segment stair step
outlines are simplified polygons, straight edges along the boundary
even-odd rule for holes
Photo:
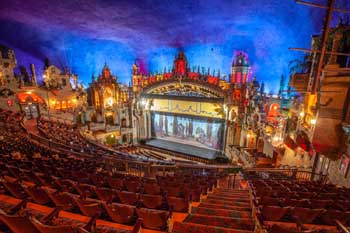
[[[210,199],[207,199],[203,200],[203,203],[207,203],[223,205],[239,206],[244,207],[250,207],[250,204],[249,203],[239,202],[230,201],[214,200]]]
[[[184,221],[185,222],[195,223],[198,224],[214,226],[227,228],[234,229],[250,230],[254,230],[254,225],[252,219],[238,218],[224,217],[195,214],[189,214]]]
[[[245,211],[251,211],[251,207],[246,207],[230,205],[215,204],[211,203],[203,203],[203,202],[199,204],[199,207],[210,208],[226,209],[230,210]]]
[[[205,199],[207,200],[212,200],[217,201],[215,200],[222,201],[236,203],[236,202],[245,203],[249,204],[250,202],[250,200],[248,199],[243,199],[235,198],[237,199],[228,198],[218,197],[214,196],[216,197],[210,197],[210,196]]]
[[[250,198],[245,196],[231,196],[221,195],[209,194],[208,197],[221,199],[234,200],[243,200],[250,201]]]
[[[193,214],[197,214],[213,216],[218,216],[236,218],[242,218],[251,219],[251,212],[247,211],[231,210],[225,209],[211,208],[199,207],[192,207],[191,212]]]
[[[206,225],[193,223],[181,222],[174,222],[173,228],[173,232],[181,233],[196,232],[211,232],[230,233],[252,233],[253,231],[244,230],[236,229],[232,229],[220,227]]]

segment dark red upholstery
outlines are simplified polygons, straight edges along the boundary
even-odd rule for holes
[[[173,211],[178,212],[182,212],[187,213],[188,211],[189,205],[189,201],[187,199],[174,197],[167,197],[167,203],[171,206]]]
[[[337,210],[327,210],[321,217],[321,219],[325,225],[336,225],[335,220],[338,220],[346,226],[350,219],[350,212],[345,212]]]
[[[311,223],[319,216],[324,212],[324,209],[311,209],[307,208],[295,207],[292,211],[292,216],[294,216],[298,218],[302,223],[306,223],[309,224]]]
[[[109,178],[107,180],[109,185],[112,189],[121,190],[122,190],[124,186],[123,181],[122,179],[118,178],[107,177]]]
[[[132,205],[136,205],[139,201],[139,194],[131,192],[121,191],[116,191],[118,197],[122,204]]]
[[[269,206],[264,206],[261,213],[263,217],[264,220],[271,221],[280,221],[290,210],[290,208],[288,207]]]
[[[95,189],[94,189],[97,196],[100,200],[106,201],[108,202],[113,200],[113,199],[116,195],[115,191],[112,189],[107,188],[95,187]]]
[[[47,192],[49,197],[53,201],[56,206],[61,207],[62,207],[63,210],[70,210],[74,208],[76,206],[74,201],[72,197],[69,194],[65,193],[55,192],[53,193]]]
[[[40,233],[74,233],[76,232],[73,227],[74,226],[68,225],[52,226],[46,225],[42,223],[35,218],[31,218],[31,222]]]
[[[8,215],[4,212],[0,210],[0,221],[6,224],[7,227],[11,229],[12,232],[17,233],[39,233],[39,232],[29,220],[27,217],[21,216],[16,214],[14,215]]]
[[[158,195],[153,195],[141,194],[140,196],[140,200],[144,207],[152,209],[160,209],[162,206],[163,200],[162,196]]]
[[[15,197],[19,199],[24,199],[27,195],[22,187],[19,183],[15,182],[4,181],[3,184],[8,191]]]
[[[126,187],[127,191],[132,192],[139,192],[140,188],[140,183],[138,181],[126,180],[125,182],[124,180],[124,184]]]
[[[102,209],[101,204],[95,201],[83,200],[78,198],[74,198],[74,200],[79,208],[83,215],[91,217],[102,212]]]
[[[142,226],[145,228],[157,230],[166,230],[167,226],[167,222],[169,217],[169,212],[167,211],[153,210],[142,208],[138,208],[136,209],[137,215],[138,217],[143,219],[143,221]]]
[[[34,201],[35,202],[39,204],[44,205],[50,202],[50,199],[46,192],[46,191],[41,188],[36,186],[31,186],[33,187],[29,187],[25,188],[25,190],[30,196]]]
[[[114,222],[122,224],[130,224],[134,222],[135,218],[135,207],[130,205],[126,205],[122,204],[113,203],[111,204],[104,204],[104,207],[109,216]]]
[[[144,191],[146,194],[155,195],[159,195],[161,192],[160,186],[156,184],[152,183],[145,183],[143,187],[144,187]]]

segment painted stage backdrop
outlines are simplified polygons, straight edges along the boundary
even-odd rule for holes
[[[152,120],[151,129],[152,137],[154,138],[171,141],[208,149],[222,150],[223,144],[223,136],[224,124],[223,120],[208,118],[195,117],[165,113],[152,112]]]

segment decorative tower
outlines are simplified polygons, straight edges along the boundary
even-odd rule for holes
[[[140,67],[136,63],[132,65],[132,88],[133,92],[139,92],[141,90],[142,84],[142,79],[143,77],[140,71]]]
[[[187,59],[183,51],[181,50],[180,50],[177,56],[174,61],[173,72],[176,77],[182,76],[183,77],[187,75],[188,69],[188,64]]]
[[[236,52],[232,65],[231,74],[230,84],[236,84],[241,85],[246,84],[248,78],[249,68],[249,63],[247,54],[246,54],[243,52]]]

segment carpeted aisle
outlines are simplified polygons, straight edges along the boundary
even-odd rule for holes
[[[173,233],[197,232],[216,233],[214,232],[227,233],[249,233],[254,231],[254,223],[252,219],[252,212],[250,204],[250,199],[248,190],[242,190],[238,189],[243,185],[244,188],[245,181],[241,177],[237,176],[234,180],[232,177],[219,181],[219,188],[214,189],[213,193],[209,193],[207,197],[202,199],[198,206],[192,208],[190,213],[183,222],[174,222]]]

